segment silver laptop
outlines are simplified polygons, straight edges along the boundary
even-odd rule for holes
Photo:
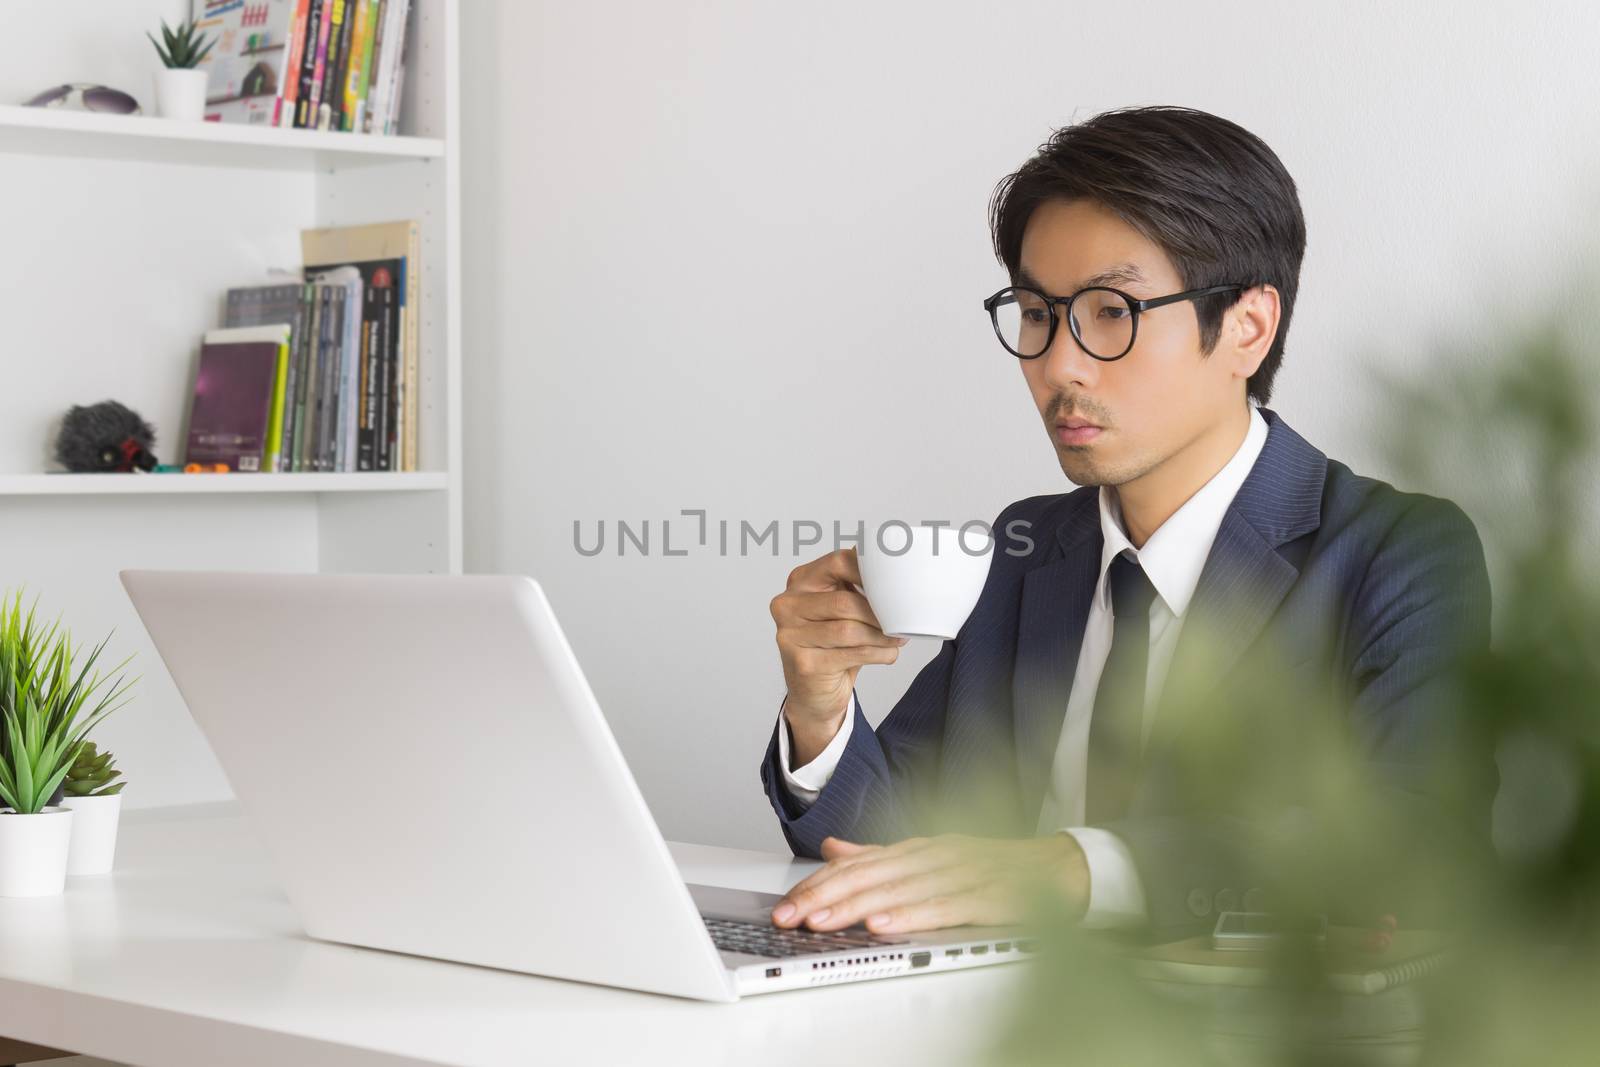
[[[923,936],[879,937],[860,928],[834,933],[781,930],[769,922],[777,896],[684,883],[540,586],[529,578],[507,576],[356,576],[124,571],[121,580],[176,684],[264,841],[307,933],[315,938],[529,973],[708,1000],[1007,962],[1032,949],[1021,930],[988,927],[955,928]]]

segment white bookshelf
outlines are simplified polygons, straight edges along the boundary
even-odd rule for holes
[[[154,116],[151,76],[158,62],[143,32],[186,15],[188,0],[78,0],[70,7],[25,4],[10,16],[12,39],[0,77],[0,230],[7,234],[8,255],[0,258],[0,321],[6,332],[0,364],[0,590],[23,587],[87,643],[116,630],[110,652],[137,657],[141,699],[106,724],[105,739],[128,769],[130,806],[220,799],[229,793],[117,581],[121,569],[151,567],[337,572],[460,573],[462,562],[458,0],[413,0],[400,137],[171,121]],[[403,219],[419,220],[421,241],[418,472],[98,475],[47,473],[58,420],[70,406],[117,398],[155,425],[159,460],[179,463],[192,370],[202,332],[219,325],[225,289],[268,281],[270,270],[298,268],[301,229]],[[35,92],[62,82],[102,83],[134,93],[148,114],[121,116],[20,107]],[[140,768],[172,768],[158,776],[139,776]]]

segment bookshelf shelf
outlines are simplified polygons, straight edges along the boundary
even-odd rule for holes
[[[0,152],[199,165],[323,171],[444,157],[445,141],[429,137],[376,135],[173,120],[143,115],[125,116],[0,104]]]
[[[233,474],[190,475],[180,474],[65,474],[45,473],[0,475],[0,497],[127,494],[134,495],[195,495],[220,494],[412,492],[448,490],[450,476],[442,472],[386,472],[352,473],[321,473]]]

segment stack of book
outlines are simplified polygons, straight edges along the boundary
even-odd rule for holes
[[[225,297],[224,329],[209,332],[204,338],[190,410],[185,463],[226,464],[230,472],[413,471],[417,469],[417,399],[419,327],[419,233],[414,221],[303,231],[304,276],[283,282],[229,289]]]
[[[215,36],[217,42],[200,66],[210,74],[206,118],[211,121],[386,134],[398,133],[400,103],[405,74],[407,28],[410,0],[194,0],[194,18],[201,30]]]

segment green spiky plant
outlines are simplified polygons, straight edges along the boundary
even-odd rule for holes
[[[70,635],[58,620],[46,628],[35,620],[36,603],[23,612],[20,595],[8,594],[0,603],[0,804],[24,815],[42,812],[65,779],[88,732],[125,703],[133,683],[118,672],[130,661],[124,660],[107,676],[94,670],[110,636],[92,649],[80,667]]]
[[[165,47],[147,32],[147,36],[155,47],[164,65],[170,69],[194,69],[204,59],[216,42],[214,37],[208,40],[200,33],[193,19],[184,20],[175,31],[169,27],[163,18],[161,25]]]
[[[79,744],[76,757],[72,763],[64,780],[64,788],[66,797],[98,797],[117,795],[124,787],[127,781],[113,781],[121,777],[121,771],[115,768],[113,754],[108,751],[100,752],[94,742],[85,740]]]

